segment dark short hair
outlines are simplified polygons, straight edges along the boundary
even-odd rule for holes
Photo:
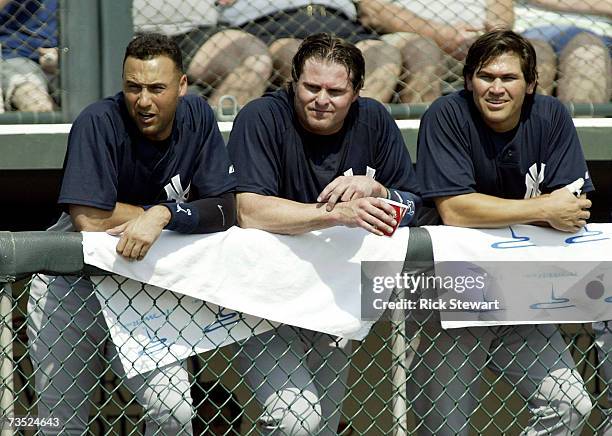
[[[522,73],[525,79],[528,84],[537,83],[538,76],[536,66],[536,53],[534,48],[528,40],[520,35],[510,30],[493,30],[482,35],[472,44],[468,51],[463,69],[464,87],[467,87],[467,80],[472,77],[475,73],[495,58],[505,53],[511,52],[517,55],[520,60]]]
[[[182,74],[184,74],[182,54],[180,49],[176,42],[171,38],[165,35],[157,33],[143,33],[136,36],[128,45],[126,49],[123,61],[123,66],[128,57],[133,57],[140,60],[148,60],[160,56],[166,56],[173,61],[178,71]]]
[[[312,58],[323,61],[327,61],[339,64],[344,66],[349,74],[353,88],[356,91],[362,88],[364,83],[365,67],[365,62],[361,51],[354,45],[342,39],[327,33],[319,33],[307,37],[301,44],[292,61],[292,81],[297,82],[302,73],[306,61]]]

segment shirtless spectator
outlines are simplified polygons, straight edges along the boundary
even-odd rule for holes
[[[365,83],[360,95],[377,99],[382,102],[391,102],[399,76],[401,63],[400,54],[395,48],[381,40],[377,35],[357,21],[357,13],[354,3],[349,0],[318,0],[314,2],[306,0],[279,0],[273,2],[269,0],[224,0],[228,5],[222,8],[221,19],[233,26],[240,28],[264,41],[269,47],[274,64],[275,76],[272,81],[277,85],[283,86],[291,77],[291,61],[303,39],[310,35],[322,32],[329,32],[356,45],[362,51],[366,64]]]
[[[431,102],[442,94],[444,81],[456,86],[460,85],[462,65],[467,49],[480,33],[497,28],[512,28],[514,17],[512,0],[488,0],[484,1],[460,0],[450,3],[446,0],[419,1],[405,0],[361,0],[359,4],[360,19],[365,24],[384,34],[383,39],[400,50],[403,63],[399,92],[401,102],[408,103]]]
[[[609,21],[612,16],[612,0],[529,0],[516,3],[517,23],[525,28],[523,34],[528,37],[537,50],[539,81],[542,92],[552,96],[556,80],[556,95],[561,101],[579,103],[607,103],[612,95],[612,69],[611,65],[612,47],[612,26]]]
[[[272,62],[265,44],[246,32],[236,29],[225,28],[218,25],[219,9],[227,0],[219,1],[220,7],[212,0],[200,1],[197,6],[181,0],[134,0],[133,4],[134,24],[137,32],[159,32],[172,37],[179,45],[182,52],[189,82],[203,87],[209,102],[212,106],[218,106],[220,98],[225,95],[233,96],[241,107],[251,100],[263,94],[272,71]]]

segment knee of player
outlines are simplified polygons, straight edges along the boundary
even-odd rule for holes
[[[321,409],[318,396],[313,392],[304,390],[302,391],[296,388],[288,388],[277,392],[268,398],[264,405],[264,410],[259,420],[259,426],[264,433],[272,433],[287,436],[304,436],[316,434],[322,424],[321,419]]]
[[[180,434],[181,430],[191,428],[191,421],[195,413],[192,406],[189,401],[179,401],[174,404],[166,404],[166,401],[156,410],[149,410],[147,414],[149,419],[154,422],[166,431],[179,432],[176,434]]]
[[[587,391],[583,388],[577,397],[572,400],[571,412],[574,416],[574,420],[586,421],[589,417],[593,407],[593,403],[592,403]]]

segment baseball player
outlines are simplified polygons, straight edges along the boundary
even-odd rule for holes
[[[131,41],[127,47],[123,65],[123,91],[89,106],[76,119],[70,132],[59,201],[67,210],[52,230],[105,231],[118,236],[117,253],[129,259],[142,260],[163,229],[186,233],[205,233],[225,230],[235,223],[235,207],[233,191],[236,185],[224,144],[213,113],[202,98],[186,95],[187,83],[178,46],[168,36],[145,34]],[[90,407],[89,397],[108,364],[121,378],[124,373],[90,281],[82,277],[45,277],[33,284],[30,295],[28,332],[38,397],[38,413],[41,418],[52,417],[62,423],[60,427],[40,427],[43,434],[84,434],[87,430]],[[147,434],[191,435],[192,409],[188,374],[183,363],[164,367],[123,382],[135,395],[144,408]]]

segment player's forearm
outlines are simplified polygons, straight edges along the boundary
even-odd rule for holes
[[[254,228],[268,231],[274,233],[293,235],[301,234],[311,231],[336,226],[335,211],[327,212],[323,204],[306,204],[276,197],[250,193],[240,193],[236,195],[238,223],[240,227],[247,228]]]
[[[73,223],[77,231],[104,231],[113,228],[141,215],[145,210],[141,207],[118,202],[113,210],[109,211],[88,206],[78,205],[69,205],[69,212]]]
[[[487,0],[486,15],[486,22],[487,30],[491,30],[493,28],[497,28],[512,29],[514,25],[514,20],[515,18],[513,0]]]
[[[449,197],[442,197],[435,199],[436,205],[444,224],[461,227],[484,228],[493,228],[516,224],[541,223],[548,222],[549,216],[546,205],[547,194],[536,198],[520,200],[506,199],[478,193],[470,193]]]
[[[566,12],[584,14],[592,14],[612,17],[612,0],[530,0],[529,4],[551,10],[562,12]]]

